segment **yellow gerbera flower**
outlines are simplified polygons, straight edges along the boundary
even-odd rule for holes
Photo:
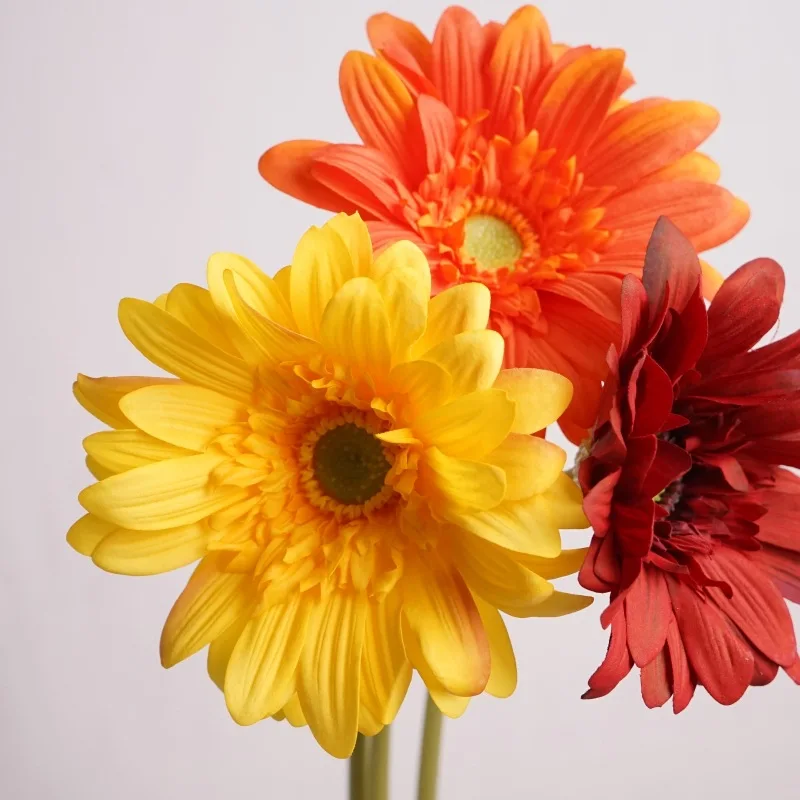
[[[373,261],[368,231],[358,216],[339,215],[321,229],[313,228],[300,240],[292,264],[270,279],[242,256],[214,255],[208,265],[208,290],[182,283],[154,303],[129,298],[120,302],[119,319],[126,336],[146,357],[178,379],[78,377],[75,395],[90,412],[113,428],[85,439],[89,467],[98,479],[78,498],[88,513],[68,533],[69,544],[107,571],[138,575],[158,573],[201,560],[166,621],[161,640],[161,662],[168,668],[209,645],[208,668],[236,722],[247,725],[271,716],[309,725],[318,742],[334,756],[349,757],[359,731],[372,735],[394,720],[415,667],[443,712],[457,717],[477,693],[509,696],[517,684],[514,655],[498,609],[515,616],[554,616],[583,608],[590,598],[559,593],[545,580],[575,571],[583,551],[561,552],[559,527],[584,527],[579,491],[562,471],[566,455],[558,446],[530,435],[556,420],[570,402],[572,386],[563,376],[539,370],[502,370],[503,338],[487,328],[491,294],[481,283],[459,285],[431,299],[427,260],[412,243],[398,242]]]

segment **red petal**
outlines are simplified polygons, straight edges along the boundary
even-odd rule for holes
[[[800,553],[768,545],[763,545],[761,550],[755,556],[772,580],[783,597],[795,603],[800,603]]]
[[[758,562],[739,552],[727,547],[717,547],[713,557],[698,559],[705,572],[713,579],[727,582],[733,589],[733,597],[727,598],[720,589],[708,588],[708,594],[751,642],[767,657],[781,666],[788,666],[794,660],[797,648],[790,614],[786,605],[777,589],[762,571]]]
[[[615,688],[618,684],[631,670],[633,663],[627,647],[625,621],[624,613],[620,612],[617,616],[611,626],[611,634],[607,653],[603,662],[589,679],[589,690],[583,695],[583,699],[590,699],[606,695]]]
[[[655,497],[690,469],[692,465],[692,458],[684,449],[663,439],[658,439],[656,455],[642,485],[641,492],[648,497]]]
[[[666,648],[662,648],[655,657],[642,668],[640,678],[642,697],[647,708],[655,708],[663,706],[672,695],[672,690],[666,654]]]
[[[741,698],[751,681],[754,669],[754,658],[751,650],[743,641],[727,619],[711,601],[704,600],[683,582],[671,581],[669,587],[674,610],[677,618],[682,641],[692,668],[697,676],[698,680],[715,700],[724,705],[732,704]]]
[[[664,577],[658,570],[644,565],[639,577],[634,581],[625,597],[625,610],[627,621],[627,631],[628,647],[635,663],[640,667],[646,666],[662,652],[666,639],[668,626],[672,618],[671,602]]]
[[[669,284],[669,306],[681,312],[687,305],[693,296],[699,295],[701,276],[700,264],[695,251],[690,242],[670,220],[662,216],[657,221],[647,246],[642,280],[648,296],[651,319],[662,309],[667,295],[666,288]]]
[[[670,658],[673,689],[673,710],[676,715],[687,707],[694,694],[695,682],[692,676],[686,653],[680,635],[677,622],[673,615],[668,629],[667,640]]]
[[[626,275],[622,280],[621,301],[621,311],[622,337],[620,347],[620,351],[624,353],[638,344],[640,339],[645,335],[645,326],[648,320],[647,305],[647,294],[640,279],[632,275]]]
[[[611,512],[614,492],[621,474],[621,470],[615,470],[589,489],[585,486],[583,491],[587,491],[583,504],[585,513],[597,536],[604,536],[608,529]]]
[[[754,673],[751,685],[758,686],[768,685],[776,677],[779,667],[772,661],[766,658],[757,651],[752,652],[755,660],[754,669]]]
[[[631,436],[644,436],[655,433],[661,428],[672,409],[673,401],[673,393],[672,382],[669,377],[654,359],[648,355],[645,359],[636,382],[636,412]]]
[[[772,328],[778,319],[784,292],[785,278],[782,268],[772,259],[757,259],[741,267],[723,282],[708,310],[709,338],[706,350],[700,363],[714,365],[719,360],[749,350]]]

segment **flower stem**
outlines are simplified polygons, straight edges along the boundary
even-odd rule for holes
[[[418,787],[418,800],[436,800],[438,768],[440,751],[442,723],[443,717],[430,696],[428,696],[425,714]]]
[[[367,800],[388,800],[389,794],[389,764],[390,742],[390,727],[386,725],[378,734],[373,737],[371,749],[370,762],[371,783],[370,792]]]
[[[368,787],[369,753],[368,751],[369,743],[366,737],[359,733],[357,739],[355,748],[349,760],[349,794],[350,800],[367,800],[368,796]]]

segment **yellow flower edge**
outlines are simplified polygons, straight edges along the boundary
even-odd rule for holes
[[[161,662],[168,668],[208,646],[208,670],[235,721],[245,726],[270,717],[308,726],[322,747],[337,758],[351,755],[358,731],[372,735],[393,721],[416,668],[443,713],[459,717],[472,697],[484,692],[506,698],[518,682],[514,654],[500,612],[518,617],[559,616],[587,607],[592,598],[558,592],[548,580],[576,571],[581,551],[562,551],[559,528],[587,527],[579,491],[563,470],[566,455],[557,445],[531,435],[555,421],[571,401],[572,385],[559,374],[533,369],[502,370],[504,340],[487,326],[491,295],[480,283],[460,285],[430,298],[430,272],[423,252],[408,242],[397,242],[374,259],[367,228],[358,216],[340,215],[303,235],[290,265],[271,278],[241,256],[217,253],[208,261],[208,289],[181,283],[154,303],[125,298],[118,309],[121,328],[137,350],[176,378],[78,377],[74,390],[79,403],[110,428],[85,438],[87,465],[97,480],[78,496],[87,513],[67,533],[70,545],[109,572],[133,575],[157,574],[200,561],[166,620],[161,639]]]

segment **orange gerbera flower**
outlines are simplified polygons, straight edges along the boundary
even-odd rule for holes
[[[431,43],[413,24],[384,13],[370,18],[367,33],[378,56],[350,51],[340,67],[342,101],[364,144],[335,144],[306,140],[285,142],[265,152],[258,166],[263,177],[280,190],[325,209],[360,213],[367,220],[376,249],[403,238],[422,246],[432,267],[434,292],[465,280],[483,282],[492,292],[492,326],[506,338],[506,365],[549,368],[568,376],[575,385],[574,401],[560,422],[568,437],[578,442],[594,420],[608,345],[618,334],[620,280],[626,272],[640,273],[647,241],[658,215],[668,215],[700,252],[719,245],[738,232],[748,219],[747,205],[716,184],[720,171],[712,160],[694,150],[718,125],[718,112],[702,103],[651,98],[629,103],[620,96],[634,81],[625,68],[623,50],[552,45],[547,23],[536,7],[524,6],[504,24],[482,24],[467,10],[452,6],[441,16]],[[712,296],[720,277],[708,267],[705,293]]]

